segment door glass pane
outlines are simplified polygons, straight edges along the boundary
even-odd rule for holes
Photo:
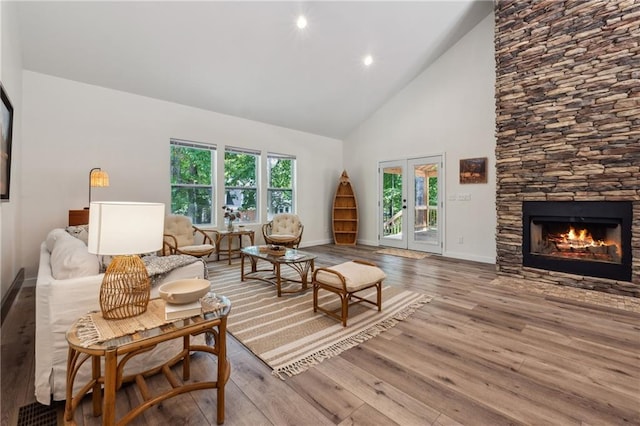
[[[389,167],[383,169],[383,192],[382,196],[383,204],[383,237],[402,239],[402,222],[403,218],[402,199],[403,190],[402,185],[402,167]]]
[[[414,211],[415,215],[414,226],[414,241],[419,241],[437,244],[439,242],[438,227],[438,164],[420,164],[414,166],[413,175],[414,173],[415,191],[414,197],[415,203]]]

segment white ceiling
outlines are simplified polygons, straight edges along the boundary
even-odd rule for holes
[[[440,1],[278,2],[199,1],[193,2],[145,1],[141,2],[53,1],[20,3],[20,25],[24,68],[29,70],[317,134],[342,139],[493,10],[493,1],[463,0]],[[302,12],[310,23],[304,31],[297,30],[295,20]],[[370,68],[363,67],[362,58],[370,53],[375,61]]]

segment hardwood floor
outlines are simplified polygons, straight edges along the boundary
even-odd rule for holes
[[[227,385],[225,425],[510,425],[605,425],[640,424],[640,313],[541,292],[530,292],[513,286],[493,284],[495,266],[432,256],[419,260],[377,254],[375,247],[326,245],[303,249],[318,255],[316,266],[325,266],[356,257],[374,261],[387,272],[388,282],[436,297],[394,328],[299,375],[283,381],[271,375],[270,369],[230,336],[229,355],[232,365],[231,379]],[[22,289],[2,329],[2,425],[15,425],[18,407],[33,401],[34,289]],[[200,391],[170,399],[144,413],[132,424],[147,425],[215,425],[215,392]],[[197,355],[192,365],[193,378],[209,375],[216,360],[204,355]],[[79,425],[99,425],[101,419],[92,417],[90,401],[86,399],[74,418]],[[118,415],[141,396],[130,385],[118,393]],[[161,376],[148,381],[151,387],[169,387]],[[214,286],[216,268],[227,267],[225,261],[212,265]]]

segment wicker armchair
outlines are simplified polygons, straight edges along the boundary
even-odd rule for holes
[[[297,248],[301,241],[304,227],[297,215],[288,213],[282,213],[274,216],[272,220],[262,226],[262,232],[266,244],[271,244],[280,245],[292,248]]]
[[[218,239],[217,235],[217,231],[205,231],[193,225],[189,217],[181,215],[170,215],[165,218],[164,231],[164,238],[162,251],[162,255],[179,254],[189,255],[201,258],[210,256],[215,250],[215,243]],[[202,244],[196,243],[196,235],[201,235],[203,240]],[[213,238],[209,233],[214,234]]]

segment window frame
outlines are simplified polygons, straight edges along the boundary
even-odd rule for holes
[[[276,191],[291,191],[291,204],[289,213],[296,214],[296,181],[297,163],[296,156],[292,155],[268,152],[266,156],[267,175],[266,190],[266,209],[267,221],[272,220],[274,215],[280,212],[270,212],[270,194]],[[291,172],[291,187],[271,187],[271,159],[277,159],[290,160],[292,161]]]
[[[224,200],[221,206],[230,206],[226,201],[228,191],[238,191],[255,190],[255,213],[252,217],[245,210],[244,213],[238,221],[238,223],[251,224],[260,223],[260,216],[261,205],[260,201],[261,187],[261,179],[260,170],[262,158],[262,152],[258,150],[249,149],[230,146],[225,146],[223,161],[223,187],[222,196]],[[228,170],[226,162],[228,153],[250,155],[255,157],[255,171],[254,169],[255,182],[254,186],[227,186],[226,179]],[[242,209],[234,204],[232,208],[243,213]]]
[[[174,138],[170,138],[169,167],[170,193],[170,206],[169,211],[173,214],[184,214],[174,212],[173,207],[174,200],[173,193],[174,188],[207,189],[211,189],[210,222],[201,222],[194,217],[190,217],[194,225],[209,227],[214,227],[217,222],[217,212],[216,207],[217,203],[216,199],[217,195],[216,165],[217,161],[217,145]],[[171,168],[173,163],[173,147],[179,147],[196,149],[209,151],[211,155],[210,162],[211,162],[210,177],[210,184],[192,184],[182,183],[176,184],[172,183],[173,177],[173,172]]]

